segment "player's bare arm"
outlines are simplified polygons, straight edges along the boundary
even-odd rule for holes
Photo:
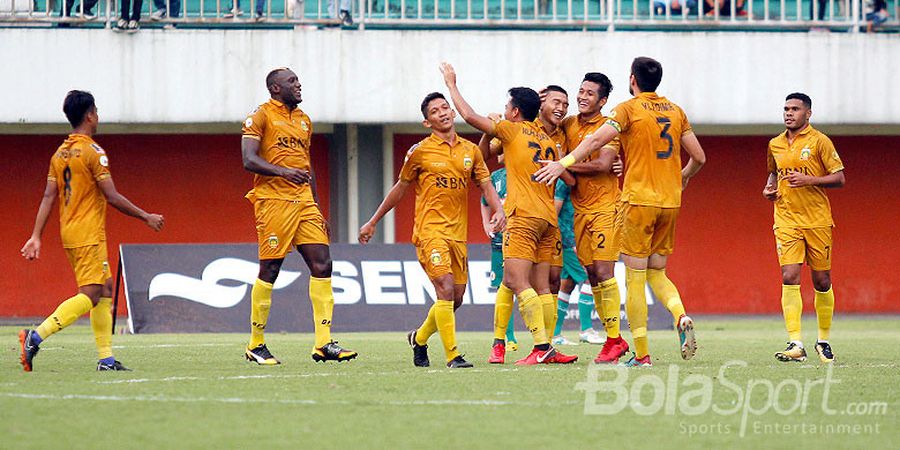
[[[58,194],[58,188],[56,182],[48,180],[36,217],[32,234],[21,250],[22,256],[29,260],[39,259],[41,245],[41,237],[49,217],[51,211],[56,201]]]
[[[493,138],[494,137],[489,134],[483,132],[478,145],[482,153],[483,158],[487,160],[495,156],[502,154],[502,145],[498,143],[494,143]]]
[[[817,186],[825,188],[842,188],[845,184],[845,178],[843,170],[824,176],[819,177],[807,175],[799,172],[792,172],[785,177],[791,187]]]
[[[440,69],[450,93],[451,98],[456,109],[460,116],[470,125],[484,133],[493,134],[494,130],[494,123],[490,118],[477,114],[461,95],[456,83],[456,74],[454,68],[448,63],[445,62],[440,64]]]
[[[160,231],[164,224],[164,217],[158,214],[148,213],[135,205],[124,196],[117,191],[111,177],[98,182],[98,186],[106,198],[109,204],[124,214],[140,219],[155,231]]]
[[[260,141],[249,137],[243,137],[241,144],[243,167],[249,171],[258,174],[268,176],[276,176],[284,178],[296,184],[304,184],[309,182],[310,178],[310,174],[306,171],[298,169],[274,165],[259,156]]]
[[[488,179],[479,184],[479,186],[492,212],[491,213],[490,224],[492,227],[492,231],[496,233],[505,229],[506,223],[506,218],[501,201],[490,179]]]
[[[483,230],[485,234],[488,238],[493,238],[493,226],[491,222],[491,210],[487,204],[480,203],[480,210]]]
[[[690,158],[686,165],[682,170],[682,189],[685,189],[690,179],[698,173],[706,161],[706,156],[696,136],[693,132],[683,134],[681,140],[682,146]]]
[[[613,153],[608,163],[610,167],[615,157],[615,153],[609,150],[603,151],[604,147],[616,137],[619,133],[617,129],[608,123],[601,126],[598,131],[585,138],[578,146],[565,157],[558,161],[541,161],[545,165],[534,174],[535,181],[545,183],[549,185],[555,182],[566,168],[584,159],[593,152],[600,151],[601,153],[600,159],[604,159],[604,153]]]
[[[359,229],[358,240],[361,244],[367,244],[374,234],[377,224],[384,216],[398,204],[405,194],[411,182],[402,180],[398,180],[389,192],[370,219]]]
[[[611,173],[619,177],[623,172],[623,165],[621,160],[616,153],[613,163],[607,167],[604,162],[597,158],[587,161],[579,162],[574,164],[567,169],[570,172],[576,175],[586,175],[591,176],[606,173]],[[611,150],[615,151],[615,149],[610,147]]]
[[[778,197],[777,182],[777,173],[770,173],[767,179],[766,185],[764,186],[763,193],[764,198],[771,201],[775,201]]]

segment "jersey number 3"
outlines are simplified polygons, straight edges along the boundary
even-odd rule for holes
[[[667,142],[667,149],[664,151],[657,151],[657,159],[667,159],[672,156],[674,142],[672,136],[668,133],[671,126],[671,120],[665,117],[657,117],[657,123],[661,125],[662,129],[659,136]]]

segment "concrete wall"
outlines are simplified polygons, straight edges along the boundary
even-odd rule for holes
[[[574,90],[585,71],[599,70],[608,74],[616,86],[610,102],[626,100],[628,67],[633,56],[650,55],[662,61],[666,73],[659,91],[684,106],[696,124],[777,124],[785,94],[803,90],[814,98],[815,120],[821,124],[900,124],[900,87],[895,79],[900,70],[900,36],[833,33],[741,33],[506,31],[343,31],[334,29],[260,30],[143,30],[135,35],[116,34],[106,30],[45,29],[0,29],[0,81],[6,88],[0,112],[0,124],[64,123],[60,102],[69,88],[90,89],[98,98],[102,121],[109,123],[236,123],[267,97],[263,80],[270,68],[287,65],[297,69],[304,84],[304,107],[316,123],[414,123],[420,120],[418,105],[425,93],[444,88],[437,66],[443,59],[457,65],[462,90],[479,112],[498,111],[504,103],[506,89],[517,84],[538,87],[552,82]]]

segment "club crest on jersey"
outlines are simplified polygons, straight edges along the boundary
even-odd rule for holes
[[[809,158],[811,154],[811,150],[809,147],[805,147],[801,150],[800,155],[800,160],[804,161],[809,159]]]
[[[247,118],[244,123],[245,127],[251,127],[253,123],[253,121],[252,117],[247,117]]]
[[[301,121],[300,126],[303,131],[309,131],[309,126],[306,121]]]
[[[108,167],[109,163],[108,164],[108,159],[106,155],[101,155],[99,159],[99,163],[104,167]]]
[[[279,240],[277,236],[273,234],[268,237],[266,241],[269,248],[273,249],[277,248],[279,244]]]
[[[435,249],[431,252],[430,259],[431,263],[434,265],[440,264],[442,259],[440,253],[437,249]]]
[[[470,169],[472,166],[473,162],[471,158],[467,156],[468,157],[464,157],[463,162],[464,168],[466,169]]]

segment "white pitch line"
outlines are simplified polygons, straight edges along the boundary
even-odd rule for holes
[[[134,383],[142,383],[154,381],[158,381],[165,382],[172,381],[201,380],[197,377],[167,377],[165,378],[155,380],[146,378],[138,379],[111,380],[107,381],[96,381],[95,384],[111,384]]]
[[[228,403],[237,404],[252,403],[304,405],[351,405],[355,403],[344,400],[283,399],[269,399],[230,397],[178,397],[156,396],[125,396],[70,394],[58,395],[46,394],[10,393],[0,393],[2,397],[36,400],[76,400],[99,401],[180,403]],[[393,406],[485,406],[489,407],[500,406],[553,406],[582,404],[582,401],[553,402],[533,402],[501,401],[485,399],[481,400],[435,400],[391,401],[387,402],[373,401],[372,406],[387,404]],[[358,402],[363,405],[369,402]]]
[[[203,343],[199,344],[158,344],[136,345],[113,345],[112,348],[115,349],[140,348],[166,348],[189,347],[222,347],[229,346],[238,347],[240,345],[224,343]]]
[[[321,377],[358,376],[386,376],[407,375],[398,371],[372,372],[345,372],[323,373],[285,374],[236,375],[232,376],[223,376],[207,378],[197,377],[170,377],[154,379],[146,378],[94,381],[95,384],[113,384],[136,383],[165,382],[192,381],[218,380],[223,381],[237,380],[282,379],[311,378]],[[463,371],[459,373],[514,372],[520,370],[515,368],[502,368],[500,369],[472,369]],[[422,372],[427,374],[438,373],[455,373],[449,370],[434,369]]]

